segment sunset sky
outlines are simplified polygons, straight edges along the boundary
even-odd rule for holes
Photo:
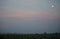
[[[0,33],[41,33],[45,32],[49,33],[60,32],[60,0],[0,0]]]

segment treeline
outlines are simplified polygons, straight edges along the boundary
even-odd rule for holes
[[[0,34],[0,39],[60,39],[60,33],[54,33],[46,34],[48,33],[41,34],[35,33],[37,34]]]

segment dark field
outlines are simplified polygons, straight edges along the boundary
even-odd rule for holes
[[[60,33],[54,33],[46,34],[48,33],[45,33],[41,34],[0,34],[0,39],[60,39]]]

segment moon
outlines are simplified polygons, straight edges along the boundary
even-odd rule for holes
[[[54,8],[56,6],[53,5],[50,7]]]

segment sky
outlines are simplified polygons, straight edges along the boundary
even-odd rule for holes
[[[59,34],[60,30],[60,0],[0,0],[0,33],[45,33],[43,32],[52,33],[58,32]]]

